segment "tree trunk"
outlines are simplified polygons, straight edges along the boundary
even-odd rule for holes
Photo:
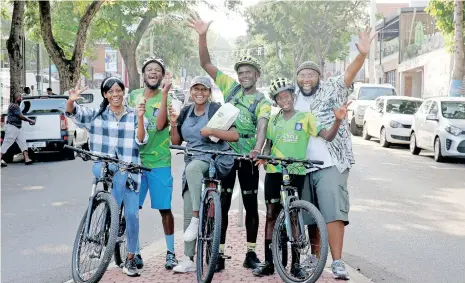
[[[449,96],[465,96],[465,91],[462,87],[465,70],[464,61],[465,63],[464,44],[465,46],[464,37],[463,22],[464,14],[463,9],[464,9],[462,0],[454,0],[454,15],[455,27],[454,50],[454,67],[451,79],[451,82]]]
[[[41,36],[48,53],[58,70],[60,81],[60,95],[71,88],[76,86],[80,77],[80,68],[88,29],[93,18],[105,0],[94,0],[88,7],[80,21],[75,43],[73,54],[71,59],[66,58],[63,49],[59,46],[54,37],[52,31],[51,9],[49,1],[39,1],[40,22],[41,28]]]
[[[22,81],[21,80],[22,76],[22,72],[24,68],[23,63],[22,44],[23,39],[24,41],[24,32],[23,28],[25,7],[25,1],[14,1],[13,6],[13,11],[11,24],[10,35],[6,43],[9,56],[10,68],[10,103],[14,101],[16,95],[20,95],[23,91],[21,88]]]
[[[137,68],[136,53],[137,46],[132,45],[126,42],[121,42],[119,49],[127,69],[128,73],[129,88],[129,92],[133,91],[132,90],[140,88],[140,76],[139,72]]]

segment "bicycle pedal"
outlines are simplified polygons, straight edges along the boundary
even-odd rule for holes
[[[224,255],[220,255],[221,257],[221,258],[225,259],[229,259],[228,260],[232,258],[231,256],[223,254]]]

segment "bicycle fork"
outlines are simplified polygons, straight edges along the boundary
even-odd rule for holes
[[[289,240],[291,243],[299,239],[294,239],[293,234],[291,222],[290,212],[289,210],[291,201],[298,200],[299,198],[297,191],[294,192],[294,195],[289,196],[288,190],[287,189],[283,187],[281,191],[281,201],[282,199],[284,213],[285,221],[286,232]],[[300,236],[305,235],[305,227],[302,212],[298,210],[297,214]]]

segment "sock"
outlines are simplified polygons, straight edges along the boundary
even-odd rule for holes
[[[220,244],[219,253],[220,253],[224,254],[225,244]]]
[[[247,252],[255,252],[256,244],[257,243],[253,243],[247,242]]]
[[[165,235],[165,238],[168,251],[174,254],[174,234],[170,235]]]
[[[273,260],[271,246],[272,240],[269,240],[265,239],[265,249],[264,247],[265,255],[265,261],[270,262],[268,263],[273,263]]]

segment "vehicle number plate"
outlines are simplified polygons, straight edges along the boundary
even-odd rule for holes
[[[28,145],[28,147],[35,148],[47,147],[46,146],[46,142],[29,142]]]

